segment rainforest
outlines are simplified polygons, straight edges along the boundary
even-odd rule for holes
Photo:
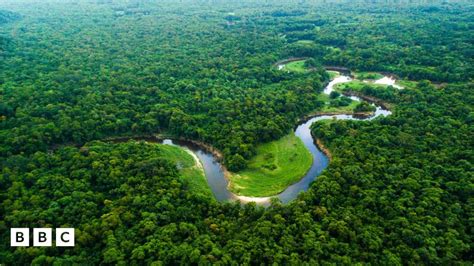
[[[325,265],[329,264],[414,265],[472,265],[474,261],[474,2],[467,0],[440,1],[394,0],[235,0],[1,0],[0,13],[0,265],[210,265]],[[75,228],[75,247],[11,247],[10,228]]]

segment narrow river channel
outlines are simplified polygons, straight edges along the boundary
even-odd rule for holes
[[[373,116],[362,118],[344,114],[334,115],[322,115],[316,116],[298,125],[295,130],[295,135],[300,138],[313,157],[313,162],[311,167],[304,177],[297,182],[291,185],[279,194],[274,196],[280,199],[284,204],[296,198],[299,193],[308,189],[312,181],[314,181],[329,164],[329,158],[321,151],[317,147],[314,140],[311,135],[310,126],[317,121],[327,119],[350,120],[370,120],[382,116],[386,116],[391,114],[390,110],[386,110],[379,106],[376,106],[376,110]],[[236,195],[228,190],[228,181],[226,178],[222,167],[212,154],[197,146],[187,143],[174,141],[167,139],[162,142],[169,145],[177,145],[190,150],[196,154],[203,166],[208,183],[215,197],[219,201],[228,201],[239,200],[243,202],[249,202],[253,201],[261,205],[269,205],[271,197],[248,197]],[[324,90],[324,93],[330,94],[336,84],[347,82],[351,80],[350,76],[341,75],[331,81]],[[359,97],[351,96],[352,100],[361,101]]]

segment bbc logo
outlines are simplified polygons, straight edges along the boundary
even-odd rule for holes
[[[61,247],[75,247],[75,233],[74,228],[56,228],[55,233],[55,242],[56,246]],[[10,228],[11,242],[11,247],[26,247],[30,246],[30,228]],[[48,247],[52,246],[52,240],[53,236],[51,228],[33,228],[33,247]]]

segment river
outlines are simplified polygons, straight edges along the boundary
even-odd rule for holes
[[[311,167],[306,174],[297,182],[291,185],[279,194],[274,196],[278,198],[281,202],[286,203],[296,198],[300,192],[308,190],[311,184],[329,164],[329,159],[315,144],[315,142],[311,135],[310,127],[314,122],[325,119],[352,120],[369,120],[374,119],[380,116],[386,116],[391,114],[390,110],[386,110],[379,106],[376,106],[376,111],[372,116],[363,118],[345,114],[331,115],[318,115],[298,125],[295,130],[295,135],[302,140],[305,146],[313,156],[313,162]],[[260,205],[269,206],[271,197],[252,197],[240,196],[233,193],[228,189],[229,182],[225,176],[223,168],[213,155],[213,154],[198,146],[186,142],[174,141],[166,138],[162,144],[177,145],[190,150],[196,154],[203,166],[208,183],[216,199],[221,202],[239,200],[242,202],[249,202],[253,201]],[[330,94],[334,89],[334,85],[351,81],[351,76],[340,75],[331,81],[324,90],[324,94]],[[361,101],[361,99],[355,96],[351,96],[352,100]]]

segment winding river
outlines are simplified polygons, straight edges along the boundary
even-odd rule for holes
[[[376,106],[376,111],[372,116],[362,118],[347,114],[327,115],[317,115],[303,122],[296,127],[295,131],[295,135],[301,139],[306,147],[312,155],[313,159],[312,165],[304,177],[299,181],[288,187],[284,191],[277,195],[273,196],[279,198],[281,202],[287,203],[297,197],[300,192],[308,189],[312,181],[314,181],[329,164],[329,159],[315,144],[315,142],[311,135],[310,126],[317,121],[327,119],[350,120],[370,120],[382,116],[386,116],[391,114],[390,110],[386,110],[379,106]],[[165,139],[162,144],[176,145],[190,150],[196,154],[203,166],[208,183],[216,199],[221,202],[239,200],[242,202],[255,202],[260,205],[269,206],[271,197],[252,197],[240,196],[233,193],[228,189],[229,182],[225,176],[225,171],[221,165],[216,159],[212,153],[198,146],[187,142]],[[336,84],[352,81],[351,77],[344,75],[340,75],[331,81],[324,90],[324,94],[330,94]],[[352,100],[361,101],[361,99],[355,96],[351,96]],[[384,76],[385,80],[390,79]]]

